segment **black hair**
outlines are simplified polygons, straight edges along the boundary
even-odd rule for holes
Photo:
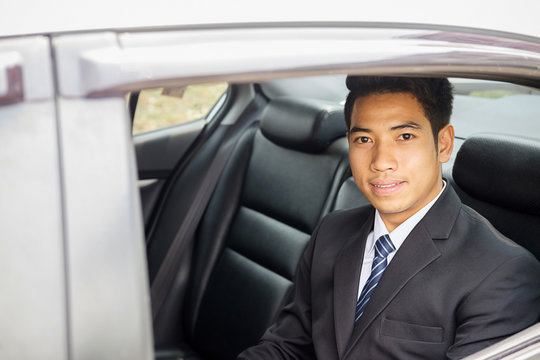
[[[430,122],[436,145],[438,142],[438,134],[441,129],[448,124],[451,116],[453,100],[452,87],[447,78],[418,78],[367,76],[353,76],[349,75],[346,79],[346,85],[350,92],[347,97],[345,105],[345,119],[348,129],[350,129],[352,112],[355,100],[360,97],[364,97],[375,94],[396,93],[408,93],[415,97],[423,108],[425,116]]]

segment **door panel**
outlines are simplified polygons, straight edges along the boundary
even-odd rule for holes
[[[153,210],[157,204],[160,194],[163,190],[165,183],[165,179],[150,179],[148,180],[139,180],[138,185],[141,199],[141,203],[145,228],[147,228],[149,224],[152,214]]]
[[[151,217],[167,179],[171,174],[175,166],[184,156],[204,127],[206,121],[203,119],[186,124],[134,136],[133,140],[137,164],[138,177],[139,181],[138,183],[144,224],[146,229],[149,224]]]
[[[168,88],[149,89],[138,92],[136,97],[129,100],[138,99],[133,111],[133,140],[135,149],[139,180],[143,182],[139,184],[145,227],[148,226],[161,191],[167,179],[173,174],[174,170],[189,154],[191,149],[199,136],[208,124],[214,121],[224,106],[230,93],[227,83],[220,82],[208,84],[200,84]]]
[[[146,179],[167,178],[170,173],[178,162],[185,154],[204,127],[206,123],[206,119],[202,119],[188,123],[168,128],[158,130],[134,136],[134,143],[136,155],[138,171],[140,180]]]
[[[70,346],[70,359],[153,359],[153,343],[147,271],[135,158],[125,94],[89,98],[83,95],[65,95],[72,90],[84,90],[87,73],[77,70],[81,51],[115,45],[115,35],[110,33],[62,35],[53,38],[54,51],[58,81],[57,109],[62,183],[65,214],[64,223],[64,236],[67,244],[65,252],[69,306],[68,322]]]
[[[62,204],[58,141],[49,42],[46,37],[30,37],[17,39],[0,40],[0,265],[0,319],[0,359],[68,359],[67,321]]]
[[[138,189],[136,183],[136,170],[130,132],[130,123],[123,97],[95,99],[58,99],[65,199],[67,252],[69,275],[68,279],[70,308],[70,336],[73,359],[150,359],[153,346],[148,295],[148,287]]]

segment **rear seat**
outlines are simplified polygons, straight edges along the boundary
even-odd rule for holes
[[[234,359],[240,351],[256,342],[284,304],[289,301],[293,286],[292,280],[297,262],[318,220],[330,211],[365,205],[367,201],[355,186],[349,170],[342,108],[313,100],[276,99],[271,101],[263,113],[260,128],[256,126],[247,131],[238,143],[220,179],[198,231],[186,304],[182,316],[184,333],[180,352],[174,351],[175,356],[182,355],[184,359]],[[493,135],[481,135],[467,139],[457,154],[452,172],[445,170],[444,176],[456,190],[463,201],[489,219],[498,230],[540,257],[540,177],[540,173],[534,164],[540,164],[540,142],[532,140],[516,139]]]
[[[274,99],[267,106],[261,116],[260,127],[254,126],[244,134],[237,144],[220,178],[197,232],[191,273],[183,315],[184,338],[181,353],[184,359],[234,359],[239,352],[256,342],[271,323],[281,307],[290,300],[296,264],[318,221],[333,208],[337,193],[344,179],[350,176],[345,135],[346,129],[342,107],[311,99]]]
[[[483,134],[470,137],[463,143],[456,156],[452,171],[444,174],[453,186],[463,202],[477,211],[489,220],[495,228],[506,236],[530,251],[540,260],[540,170],[540,141],[493,134]]]

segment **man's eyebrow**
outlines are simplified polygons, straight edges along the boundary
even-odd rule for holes
[[[391,130],[393,131],[397,130],[410,128],[415,129],[422,129],[422,125],[413,121],[411,121],[391,127],[390,131]],[[372,131],[371,129],[358,127],[355,126],[350,129],[350,133],[358,132],[362,132],[371,133]]]
[[[391,129],[392,131],[397,130],[410,128],[415,129],[422,129],[422,126],[418,123],[411,121],[398,125],[394,126]]]
[[[372,130],[365,128],[353,127],[350,129],[350,133],[358,132],[362,132],[371,133],[372,131]]]

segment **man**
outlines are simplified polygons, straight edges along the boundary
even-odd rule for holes
[[[453,147],[454,129],[449,123],[452,107],[451,86],[447,79],[347,77],[349,92],[345,106],[351,167],[356,184],[373,206],[333,213],[323,219],[315,231],[298,267],[294,300],[281,313],[275,324],[266,332],[259,344],[241,354],[240,359],[455,359],[471,354],[537,322],[540,309],[540,263],[529,253],[500,234],[479,214],[461,203],[453,188],[442,179],[441,164],[449,160]]]

